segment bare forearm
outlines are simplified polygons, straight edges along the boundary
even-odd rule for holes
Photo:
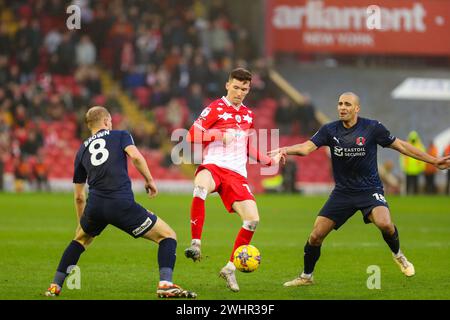
[[[401,150],[397,150],[399,151],[403,154],[410,157],[432,164],[436,164],[437,159],[434,157],[424,152],[419,149],[408,143],[403,143],[402,146]]]
[[[298,145],[294,145],[286,147],[285,150],[287,154],[287,155],[291,155],[304,156],[308,155],[309,153],[303,144],[296,144]]]
[[[270,166],[271,165],[272,165],[272,158],[262,153],[257,149],[249,145],[248,148],[248,155],[253,159],[257,161],[262,164]]]
[[[86,197],[83,193],[83,195],[76,195],[75,198],[74,203],[75,201],[75,207],[78,219],[78,221],[79,221],[84,211],[86,204]]]
[[[137,157],[139,158],[132,159],[133,164],[139,172],[144,178],[147,182],[152,181],[153,179],[149,169],[145,160],[143,157]]]

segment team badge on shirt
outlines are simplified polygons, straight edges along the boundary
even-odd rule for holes
[[[363,146],[365,143],[366,139],[363,137],[358,137],[356,140],[356,144],[359,146]]]
[[[207,117],[211,110],[211,109],[212,108],[208,107],[206,108],[202,111],[202,112],[200,116],[200,118],[204,118],[203,119]]]
[[[242,120],[240,115],[236,115],[235,118],[238,123],[241,123]]]

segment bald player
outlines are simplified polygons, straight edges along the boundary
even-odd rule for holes
[[[126,131],[112,130],[112,121],[110,113],[104,107],[96,106],[87,110],[85,121],[92,135],[82,143],[75,159],[73,183],[74,183],[74,198],[78,224],[74,240],[70,242],[63,254],[53,280],[49,288],[45,293],[46,296],[56,296],[60,295],[64,281],[72,269],[77,263],[81,255],[97,236],[110,224],[122,230],[135,238],[141,237],[159,244],[158,259],[160,279],[157,289],[157,296],[163,298],[195,298],[196,294],[181,288],[172,282],[172,275],[175,263],[177,242],[175,232],[161,219],[135,202],[127,169],[127,156],[145,180],[145,188],[150,198],[156,196],[158,191],[150,172],[145,159],[136,147],[130,134]],[[85,184],[87,180],[89,187],[89,198],[86,200]]]
[[[391,218],[388,204],[384,196],[383,186],[377,171],[377,145],[388,147],[408,156],[431,164],[441,169],[448,169],[450,165],[450,157],[436,158],[416,148],[409,143],[395,137],[378,121],[359,117],[360,107],[360,98],[352,92],[346,92],[339,97],[337,108],[339,120],[322,126],[316,134],[309,140],[301,144],[285,147],[272,151],[273,154],[280,152],[290,155],[306,156],[322,146],[330,146],[335,187],[316,219],[312,231],[304,248],[304,268],[299,277],[284,284],[284,286],[301,286],[313,284],[313,273],[315,265],[320,256],[321,245],[326,237],[333,229],[337,230],[352,216],[359,210],[362,212],[364,223],[373,223],[381,232],[383,238],[391,250],[394,260],[399,266],[401,271],[408,277],[415,275],[414,266],[406,257],[400,249],[399,233]]]

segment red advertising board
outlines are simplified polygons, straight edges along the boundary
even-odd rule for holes
[[[266,17],[266,48],[269,55],[278,52],[292,52],[350,54],[392,54],[450,56],[450,0],[267,0]]]

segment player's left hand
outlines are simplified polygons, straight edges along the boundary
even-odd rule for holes
[[[268,152],[268,155],[271,157],[277,156],[276,155],[281,153],[284,157],[285,159],[287,154],[286,149],[286,147],[282,147],[282,148],[275,149]]]
[[[284,153],[280,152],[278,152],[278,153],[271,157],[273,165],[277,165],[281,163],[283,166],[286,162],[286,157]]]
[[[438,158],[435,164],[435,166],[441,170],[450,169],[450,155],[447,156]]]
[[[152,180],[153,181],[148,181],[145,183],[145,187],[147,194],[148,192],[149,198],[154,198],[158,194],[158,190],[154,181]]]

